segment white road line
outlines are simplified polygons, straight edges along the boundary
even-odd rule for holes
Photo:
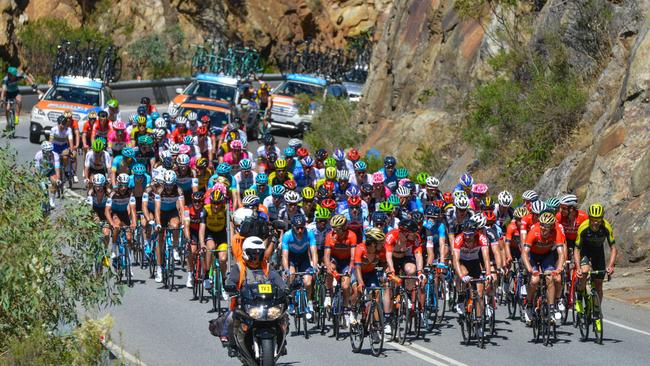
[[[650,336],[650,332],[645,331],[641,330],[625,325],[609,320],[605,319],[603,319],[603,322],[622,328],[628,330],[639,333],[645,335]]]
[[[145,363],[119,346],[115,344],[109,340],[109,341],[104,342],[104,345],[112,352],[114,356],[127,361],[133,365],[143,366],[147,366]]]
[[[431,355],[439,359],[446,361],[449,365],[462,366],[468,366],[468,365],[459,361],[457,361],[451,358],[424,347],[420,345],[412,343],[409,346],[421,352],[423,352]]]
[[[417,352],[410,348],[399,344],[397,343],[390,343],[390,346],[393,347],[397,348],[397,349],[408,353],[422,360],[434,365],[441,366],[448,366],[448,364],[442,362],[429,357]]]

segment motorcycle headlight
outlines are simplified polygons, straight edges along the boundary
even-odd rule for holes
[[[283,310],[283,305],[278,305],[268,309],[267,316],[268,320],[274,320],[280,317],[283,313],[284,309]]]
[[[249,307],[247,310],[248,315],[252,318],[257,320],[262,318],[264,314],[264,310],[263,307]]]

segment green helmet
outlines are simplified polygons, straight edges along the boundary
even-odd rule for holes
[[[378,210],[381,212],[387,213],[391,213],[392,212],[394,208],[393,204],[387,201],[384,201],[379,204]]]
[[[409,174],[407,169],[401,167],[396,169],[395,174],[397,178],[398,179],[402,179],[407,178]]]
[[[105,141],[103,139],[97,138],[99,139],[95,139],[92,143],[92,150],[95,152],[100,152],[104,150],[106,145]]]
[[[328,209],[324,207],[322,207],[318,206],[315,212],[315,218],[318,219],[330,219],[331,217],[331,211]]]
[[[150,135],[146,134],[148,135],[143,135],[138,137],[138,144],[148,145],[152,145],[153,143],[153,139]]]
[[[397,195],[393,194],[389,196],[387,201],[393,205],[394,206],[399,206],[400,202],[399,198]]]
[[[545,201],[547,208],[548,211],[556,212],[560,204],[560,200],[556,197],[551,197]]]
[[[332,157],[327,157],[329,158],[325,159],[324,164],[326,168],[329,167],[336,167],[336,160]]]
[[[426,184],[426,180],[429,176],[429,174],[425,172],[421,172],[419,173],[418,173],[415,180],[417,181],[415,182],[421,186],[422,186]]]
[[[118,108],[119,106],[119,102],[115,99],[111,99],[107,101],[107,105],[112,108]]]

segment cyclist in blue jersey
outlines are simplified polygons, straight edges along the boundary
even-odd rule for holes
[[[117,189],[111,193],[106,203],[105,210],[105,215],[113,229],[113,243],[117,243],[120,227],[125,226],[129,227],[126,232],[126,237],[129,247],[132,247],[132,232],[135,228],[136,224],[135,208],[136,202],[131,191],[128,187],[129,179],[129,175],[123,173],[117,176]]]
[[[177,177],[174,171],[168,170],[163,175],[163,187],[161,192],[155,196],[155,212],[156,230],[159,231],[163,228],[169,227],[171,229],[175,229],[179,228],[181,221],[181,215],[184,211],[184,198],[183,191],[176,185]],[[162,283],[162,253],[165,243],[165,236],[163,232],[158,237],[159,241],[156,248],[157,262],[155,282]],[[173,230],[173,243],[174,249],[178,244],[178,238],[179,234],[177,230]]]
[[[183,191],[185,202],[191,202],[191,197],[192,193],[198,191],[198,180],[195,176],[194,172],[189,168],[190,161],[190,157],[186,154],[179,154],[176,159],[176,165],[174,170],[177,176],[176,183],[181,189]]]
[[[284,233],[282,237],[282,261],[283,267],[288,273],[303,272],[316,268],[318,264],[318,256],[315,236],[314,233],[306,229],[307,220],[305,216],[301,214],[296,214],[291,219],[291,229]],[[312,276],[306,275],[303,278],[303,282],[308,293],[308,298],[312,300]],[[308,304],[309,311],[313,313],[313,306],[310,301]]]
[[[439,207],[432,205],[428,205],[424,212],[425,219],[423,225],[425,233],[427,256],[427,265],[432,265],[436,258],[441,263],[445,262],[448,250],[447,245],[447,229],[442,211]]]

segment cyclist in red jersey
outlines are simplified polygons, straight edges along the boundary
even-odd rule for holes
[[[357,238],[355,233],[347,229],[347,219],[342,215],[335,215],[330,220],[330,225],[333,229],[325,236],[324,265],[328,267],[330,274],[341,273],[351,274],[351,271],[354,267],[355,250],[357,243]],[[344,306],[349,307],[350,303],[351,289],[350,285],[351,281],[350,277],[341,277],[341,287],[343,292]],[[332,277],[328,275],[327,287],[331,297],[332,291]]]
[[[352,278],[353,288],[353,298],[352,302],[355,303],[359,295],[363,293],[363,289],[368,286],[372,286],[376,287],[381,285],[378,274],[377,268],[381,267],[385,269],[386,267],[384,244],[386,236],[381,229],[375,228],[370,228],[366,234],[366,243],[361,243],[356,246],[354,259],[355,267]],[[390,297],[385,292],[383,298],[384,307],[387,308],[390,306]]]
[[[108,141],[108,136],[112,131],[112,122],[108,118],[108,113],[105,111],[101,111],[97,114],[99,118],[95,122],[92,127],[91,138],[91,144],[97,138],[104,138],[107,143]]]
[[[513,220],[508,225],[506,229],[505,239],[506,263],[506,268],[509,268],[510,263],[515,259],[520,260],[522,249],[522,243],[519,230],[522,218],[529,214],[527,209],[523,206],[516,209],[513,214]]]
[[[582,223],[589,218],[586,212],[577,209],[578,201],[577,196],[570,194],[566,194],[560,200],[560,208],[556,216],[557,221],[562,225],[566,238],[568,248],[572,251],[575,246],[575,243],[577,236],[578,229]]]
[[[560,290],[561,282],[560,274],[565,258],[564,252],[565,238],[561,225],[556,221],[555,215],[549,212],[545,212],[539,216],[539,222],[533,226],[526,239],[522,256],[523,263],[526,269],[531,275],[530,282],[527,287],[527,297],[526,322],[530,324],[532,317],[532,309],[538,285],[540,281],[540,272],[546,276],[547,290],[547,301],[550,307],[551,312],[556,320],[560,318],[560,314],[557,310],[556,304],[555,290]]]
[[[185,137],[186,136],[191,136],[191,132],[187,127],[186,121],[187,122],[186,118],[181,116],[176,119],[177,123],[177,125],[176,129],[172,132],[171,137],[174,143],[178,144],[182,144]]]
[[[521,219],[520,228],[520,234],[521,242],[525,244],[526,240],[527,233],[538,221],[539,215],[547,208],[544,202],[539,200],[532,203],[528,209],[530,213]],[[528,207],[525,204],[524,207]]]

